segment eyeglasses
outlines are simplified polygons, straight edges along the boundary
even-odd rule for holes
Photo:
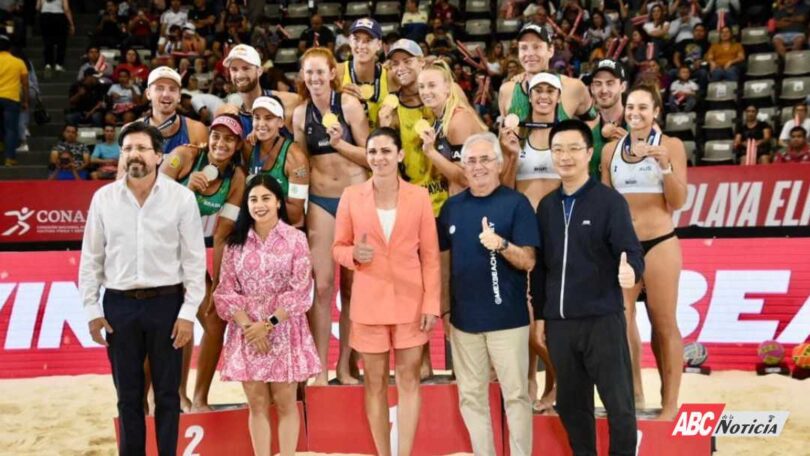
[[[154,148],[141,146],[126,146],[121,149],[122,152],[128,154],[133,152],[142,153],[154,150]]]
[[[482,166],[486,167],[493,163],[497,161],[497,157],[493,156],[485,156],[477,159],[475,158],[467,158],[463,163],[465,167],[472,168],[479,164]]]
[[[587,150],[587,146],[574,145],[576,146],[571,146],[566,148],[560,147],[556,147],[552,148],[552,154],[557,155],[567,154],[570,155],[574,155],[578,154]]]

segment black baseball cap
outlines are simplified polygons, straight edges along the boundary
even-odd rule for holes
[[[599,71],[605,71],[609,72],[619,79],[623,82],[627,80],[626,72],[623,66],[620,62],[610,59],[603,59],[598,62],[595,68],[591,73],[591,80]]]
[[[534,33],[544,41],[549,44],[553,43],[552,42],[552,36],[545,27],[535,24],[531,23],[522,27],[517,37],[518,42],[525,34],[530,33]]]

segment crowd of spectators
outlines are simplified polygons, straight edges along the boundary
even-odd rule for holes
[[[460,1],[436,0],[432,2],[405,0],[394,15],[376,18],[385,25],[384,51],[401,36],[418,42],[426,55],[448,60],[459,85],[465,90],[485,123],[493,129],[498,115],[496,93],[501,83],[521,72],[514,35],[522,24],[535,23],[553,33],[555,52],[549,68],[577,78],[588,73],[600,58],[617,58],[626,66],[630,83],[649,81],[657,83],[668,106],[659,123],[664,126],[666,113],[696,112],[699,126],[706,111],[715,108],[706,98],[712,82],[735,81],[741,95],[743,83],[752,79],[746,75],[746,61],[752,53],[776,52],[782,69],[787,51],[806,49],[810,9],[802,0],[780,0],[774,3],[739,0],[604,1],[562,0],[508,0],[490,3],[490,11],[483,14]],[[118,126],[142,116],[149,103],[142,94],[149,69],[163,64],[176,68],[183,78],[182,114],[208,123],[222,103],[240,103],[222,62],[230,47],[244,42],[257,48],[264,63],[260,84],[266,89],[294,92],[297,75],[297,56],[316,45],[330,48],[341,62],[351,58],[347,29],[354,17],[347,16],[347,2],[341,2],[336,11],[313,4],[305,16],[289,14],[302,4],[291,1],[257,8],[254,2],[194,0],[146,1],[133,0],[117,1],[108,0],[101,11],[76,82],[70,88],[67,121],[70,125]],[[803,99],[784,104],[778,97],[751,105],[741,97],[729,107],[735,110],[737,127],[726,139],[733,142],[738,155],[744,154],[748,138],[757,138],[761,162],[775,161],[777,152],[788,147],[793,118],[807,112]],[[739,41],[743,29],[764,26],[770,35],[766,43],[746,47]],[[779,116],[771,109],[758,110],[756,123],[747,114],[751,109],[778,107],[797,110],[795,117]],[[481,19],[489,19],[489,32],[479,33],[470,24]],[[697,128],[688,139],[700,144],[701,132]],[[374,12],[377,4],[393,2],[369,2],[369,11]]]

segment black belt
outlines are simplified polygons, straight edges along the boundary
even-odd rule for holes
[[[183,287],[181,283],[173,285],[150,288],[127,290],[106,289],[105,292],[114,295],[123,296],[132,299],[140,300],[149,299],[159,296],[178,294],[183,294]]]

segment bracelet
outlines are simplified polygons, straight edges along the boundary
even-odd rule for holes
[[[662,175],[669,175],[673,173],[673,170],[671,162],[668,167],[661,170],[662,171]]]

